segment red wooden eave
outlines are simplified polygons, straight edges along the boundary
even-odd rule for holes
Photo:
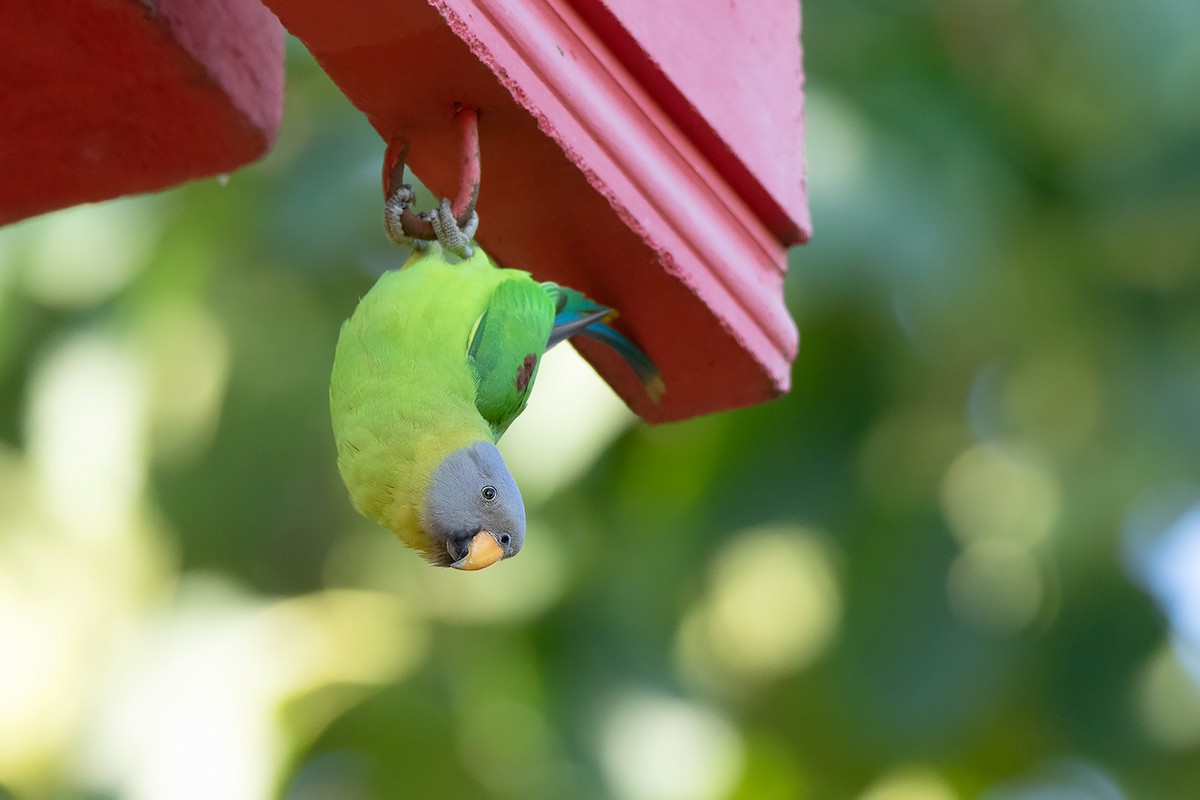
[[[79,203],[160,189],[194,178],[229,172],[264,155],[273,143],[282,115],[283,69],[283,31],[277,19],[256,0],[46,0],[6,3],[0,15],[0,224]]]
[[[798,338],[781,296],[787,246],[806,239],[809,225],[803,182],[799,9],[795,1],[673,3],[674,12],[652,11],[632,0],[341,0],[266,0],[289,30],[302,40],[351,101],[363,111],[386,141],[402,135],[413,141],[408,164],[436,194],[455,195],[458,139],[452,123],[456,103],[478,108],[483,169],[478,240],[496,261],[579,289],[622,311],[621,326],[642,344],[663,372],[668,392],[658,407],[648,401],[633,375],[612,353],[585,340],[578,348],[638,413],[650,420],[676,419],[765,400],[787,389]]]

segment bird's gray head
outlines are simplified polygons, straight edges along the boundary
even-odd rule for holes
[[[490,442],[478,441],[457,450],[445,457],[434,473],[426,495],[421,517],[422,527],[441,545],[426,555],[434,564],[462,569],[481,569],[520,551],[525,537],[526,517],[522,497],[497,448]]]

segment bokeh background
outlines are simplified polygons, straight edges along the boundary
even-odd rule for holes
[[[402,257],[381,236],[378,179],[382,143],[293,41],[284,132],[269,158],[236,174],[159,194],[63,211],[0,230],[0,797],[173,799],[580,798],[795,800],[1128,800],[1200,797],[1200,5],[1189,1],[809,2],[804,7],[814,241],[792,253],[787,298],[804,336],[790,395],[763,406],[656,428],[642,426],[568,347],[546,358],[532,406],[502,443],[530,507],[529,544],[518,560],[473,576],[435,571],[352,512],[336,472],[327,412],[327,380],[338,326],[378,273]]]

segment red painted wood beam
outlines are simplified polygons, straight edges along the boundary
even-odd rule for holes
[[[684,133],[781,241],[790,245],[807,239],[810,229],[805,178],[802,101],[803,77],[800,48],[800,2],[737,2],[733,0],[687,0],[683,2],[646,2],[642,0],[569,0],[572,5]]]
[[[45,0],[36,3],[8,2],[0,14],[0,224],[69,205],[164,188],[193,178],[228,172],[260,157],[271,147],[282,116],[283,68],[283,31],[276,18],[256,0]]]
[[[438,195],[453,196],[458,184],[458,137],[452,121],[456,103],[478,109],[483,169],[478,240],[497,261],[580,289],[623,312],[620,325],[644,346],[663,372],[668,392],[658,407],[649,402],[628,369],[612,353],[584,341],[579,348],[637,413],[652,421],[670,420],[758,402],[787,390],[798,336],[781,298],[786,246],[807,236],[801,141],[798,15],[794,0],[755,3],[753,9],[706,1],[707,46],[689,56],[678,41],[661,39],[662,26],[629,24],[642,5],[555,0],[266,0],[288,29],[301,39],[387,142],[400,135],[412,141],[409,164]],[[742,80],[721,80],[718,98],[704,94],[706,75],[722,73],[709,62],[688,74],[689,59],[699,57],[735,70],[756,59],[766,62]],[[684,3],[683,27],[700,25]]]

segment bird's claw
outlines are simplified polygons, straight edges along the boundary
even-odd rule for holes
[[[436,234],[436,238],[444,250],[465,259],[470,257],[473,252],[470,243],[479,224],[478,214],[473,209],[464,226],[460,228],[452,212],[450,199],[443,198],[437,209],[422,216],[427,216]]]
[[[387,237],[394,244],[422,247],[425,243],[421,240],[413,237],[406,233],[402,217],[415,200],[415,193],[411,185],[403,184],[392,191],[386,199],[384,214],[384,226]]]
[[[434,234],[432,238],[410,234],[406,231],[403,217],[415,200],[415,193],[410,185],[404,184],[392,191],[385,204],[384,227],[389,240],[395,244],[406,245],[422,251],[433,241],[437,241],[444,250],[463,258],[469,258],[474,251],[470,244],[479,225],[478,213],[473,210],[464,225],[460,227],[453,214],[450,199],[442,199],[437,209],[417,215],[419,219],[429,224]]]
[[[409,146],[407,138],[391,139],[385,153],[383,169],[383,185],[385,200],[384,222],[386,234],[391,242],[419,249],[427,248],[430,242],[437,241],[444,250],[465,259],[473,253],[470,243],[480,222],[474,208],[478,198],[480,179],[480,163],[477,113],[474,109],[456,107],[456,120],[462,139],[462,167],[458,192],[454,200],[443,199],[434,210],[418,214],[412,208],[416,198],[412,187],[402,182]]]

